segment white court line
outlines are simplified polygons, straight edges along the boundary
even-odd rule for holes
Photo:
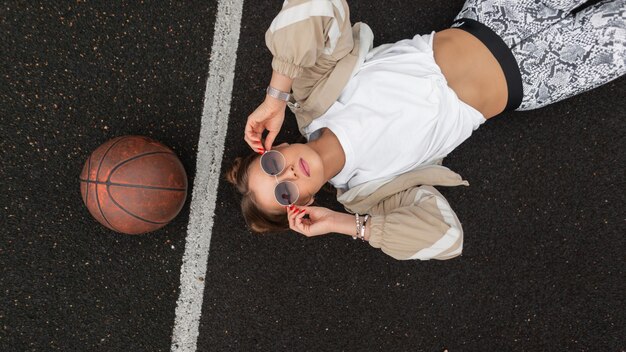
[[[196,169],[185,248],[180,278],[180,292],[175,312],[175,324],[173,329],[171,352],[195,352],[197,348],[198,331],[202,308],[206,270],[213,225],[215,206],[225,139],[227,130],[234,76],[237,49],[239,39],[243,0],[219,0],[209,67],[198,147]]]

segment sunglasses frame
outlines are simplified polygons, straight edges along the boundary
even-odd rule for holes
[[[285,170],[286,160],[283,154],[276,150],[269,150],[271,151],[266,151],[262,154],[260,158],[259,157],[260,166],[263,172],[269,176],[273,176],[275,178],[276,184],[274,188],[274,192],[275,200],[282,206],[289,206],[296,203],[299,198],[300,193],[298,186],[294,183],[290,181],[278,181],[278,176]],[[278,198],[276,192],[276,188],[283,183],[288,184],[292,184],[297,191],[297,195],[292,203],[286,205],[281,203]],[[282,159],[283,165],[281,169],[274,175],[266,171],[264,167],[262,161],[264,156],[269,153],[274,153],[272,152],[279,154]]]

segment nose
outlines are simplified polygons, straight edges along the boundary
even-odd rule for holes
[[[291,164],[290,165],[286,165],[284,170],[278,177],[279,182],[282,181],[293,181],[291,180],[297,179],[297,175],[295,173],[295,165]]]

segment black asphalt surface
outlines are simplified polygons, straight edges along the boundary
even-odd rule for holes
[[[309,239],[294,233],[259,236],[248,233],[238,209],[239,196],[225,181],[219,186],[197,351],[597,351],[622,351],[626,350],[624,209],[626,79],[622,79],[538,111],[505,113],[483,125],[443,162],[470,182],[470,187],[440,188],[463,223],[465,235],[463,256],[447,261],[397,261],[364,243],[336,234]],[[7,2],[0,7],[1,45],[0,128],[0,351],[169,351],[191,198],[177,218],[162,230],[137,237],[113,233],[92,219],[81,200],[78,177],[90,152],[112,137],[132,134],[149,136],[171,147],[181,158],[193,186],[198,138],[217,2]],[[260,102],[271,73],[270,59],[262,36],[282,2],[245,1],[223,170],[234,157],[249,152],[242,138],[246,116]],[[351,20],[368,22],[374,33],[376,45],[447,27],[464,1],[397,0],[377,2],[351,1]],[[289,117],[277,142],[298,140],[295,122]],[[319,195],[319,204],[340,210],[331,193]]]

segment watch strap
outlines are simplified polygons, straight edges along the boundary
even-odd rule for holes
[[[288,102],[291,100],[291,94],[286,92],[281,91],[270,86],[268,86],[266,90],[266,94],[277,99]]]

